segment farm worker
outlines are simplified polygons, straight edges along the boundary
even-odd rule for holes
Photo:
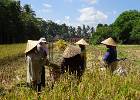
[[[41,89],[41,71],[40,60],[41,58],[37,50],[37,44],[39,44],[39,41],[28,40],[25,52],[26,56],[27,70],[27,84],[29,85],[39,92]]]
[[[46,39],[42,37],[39,39],[39,44],[37,46],[37,50],[41,57],[40,65],[42,68],[41,80],[41,84],[44,88],[45,86],[45,66],[47,62],[48,59],[47,58],[48,51],[46,45]]]
[[[65,72],[70,72],[68,73],[73,74],[76,75],[79,79],[81,76],[81,72],[80,67],[81,69],[81,64],[82,60],[80,55],[81,51],[81,49],[79,47],[71,45],[68,45],[64,51],[63,54],[63,59],[61,63],[61,73],[63,74]]]
[[[80,40],[74,44],[78,44],[81,49],[81,54],[80,54],[82,59],[81,66],[82,74],[85,70],[86,66],[86,58],[87,60],[86,55],[86,46],[89,45],[84,39],[82,39]]]
[[[34,88],[38,91],[41,91],[41,87],[42,81],[44,82],[46,80],[42,80],[42,79],[46,78],[45,77],[44,73],[45,75],[45,67],[43,70],[44,65],[46,64],[47,58],[47,54],[45,49],[42,49],[43,48],[42,46],[41,48],[41,43],[44,42],[42,38],[42,42],[41,40],[38,41],[28,40],[27,46],[25,51],[26,55],[27,69],[27,83],[32,84]],[[46,83],[42,84],[44,85]],[[43,73],[42,71],[43,71],[44,71]],[[45,48],[45,45],[44,47]]]
[[[112,72],[116,69],[117,65],[117,52],[116,47],[117,45],[115,41],[111,38],[111,37],[101,42],[102,44],[106,45],[107,49],[108,48],[103,58],[103,61],[108,65],[106,67],[110,69],[111,73]]]

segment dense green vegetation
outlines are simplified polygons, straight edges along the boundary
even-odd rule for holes
[[[140,16],[140,12],[136,10],[128,10],[130,11],[126,11],[121,14],[120,15],[115,21],[115,22],[110,25],[108,25],[98,24],[96,31],[92,37],[92,39],[91,39],[94,44],[99,43],[106,38],[111,37],[113,37],[118,43],[129,44],[140,44]]]
[[[60,25],[50,20],[43,20],[42,18],[38,18],[33,10],[30,5],[27,4],[23,6],[21,6],[20,1],[10,0],[1,0],[0,3],[0,42],[1,44],[6,43],[12,43],[25,42],[29,39],[38,39],[42,36],[46,37],[49,41],[53,39],[54,37],[66,39],[72,37],[83,37],[87,38],[91,37],[91,42],[94,44],[98,44],[104,39],[109,37],[113,37],[118,43],[127,44],[140,44],[140,12],[136,10],[132,10],[126,11],[119,15],[117,19],[110,25],[104,24],[99,23],[96,29],[96,33],[94,27],[86,25],[75,27],[71,26],[67,26],[65,23]]]
[[[42,36],[43,36],[49,39],[53,39],[51,38],[54,37],[58,35],[61,37],[65,38],[75,36],[90,36],[90,34],[94,32],[94,28],[92,27],[86,26],[84,24],[82,29],[80,26],[76,29],[76,28],[71,26],[67,26],[65,23],[61,25],[58,24],[49,20],[47,21],[37,17],[35,13],[36,12],[32,10],[31,6],[27,4],[23,6],[21,6],[20,1],[14,0],[0,0],[0,43],[12,43],[25,42],[29,39],[38,39]],[[84,33],[81,32],[84,31]]]

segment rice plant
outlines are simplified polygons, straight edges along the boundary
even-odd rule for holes
[[[118,66],[122,66],[125,67],[128,72],[127,76],[121,76],[113,74],[112,76],[108,70],[104,71],[101,71],[100,68],[102,57],[106,49],[102,46],[91,46],[87,47],[87,66],[85,72],[82,77],[80,81],[74,76],[67,73],[63,74],[65,75],[60,75],[60,76],[57,80],[52,82],[53,86],[48,83],[52,81],[51,74],[49,74],[50,69],[54,69],[50,66],[46,66],[46,70],[47,78],[46,82],[48,85],[44,88],[42,90],[41,94],[36,93],[35,91],[27,87],[26,86],[26,66],[25,62],[24,57],[19,57],[16,59],[9,62],[8,63],[8,58],[4,65],[0,65],[0,99],[5,100],[37,100],[37,99],[44,100],[106,100],[139,100],[140,98],[140,65],[139,61],[140,57],[139,55],[140,53],[140,47],[135,45],[131,46],[127,45],[119,45],[117,49],[118,51],[118,57],[121,58],[127,58],[127,59],[118,63]],[[54,63],[55,61],[58,65],[59,64],[61,60],[60,60],[62,52],[55,52],[54,55]],[[14,49],[18,52],[23,53],[23,48],[21,51],[21,46],[22,47],[26,48],[24,44],[18,44],[21,45]],[[2,45],[3,51],[4,53],[4,47]],[[15,55],[18,53],[14,53]],[[9,57],[9,59],[11,58],[13,57]],[[11,48],[13,49],[12,45]]]

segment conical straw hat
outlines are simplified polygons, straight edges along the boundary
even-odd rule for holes
[[[82,39],[77,42],[75,44],[88,45],[90,45],[83,39]]]
[[[101,42],[103,44],[113,46],[117,46],[116,42],[115,42],[111,37]]]
[[[65,58],[69,58],[81,53],[81,51],[80,47],[71,45],[67,46],[68,47],[64,50],[63,57]]]
[[[40,41],[28,40],[25,52],[26,53],[30,51],[35,47],[36,47],[39,42]]]

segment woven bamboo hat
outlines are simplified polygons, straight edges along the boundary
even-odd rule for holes
[[[113,46],[117,46],[116,42],[115,42],[111,37],[101,42],[103,44]]]
[[[68,45],[66,49],[64,50],[63,57],[65,58],[69,58],[81,53],[81,51],[80,47],[71,45]]]
[[[35,47],[36,47],[39,42],[40,41],[28,40],[25,52],[26,53],[30,51]]]
[[[75,44],[88,45],[90,45],[83,39],[82,39],[77,42]]]

